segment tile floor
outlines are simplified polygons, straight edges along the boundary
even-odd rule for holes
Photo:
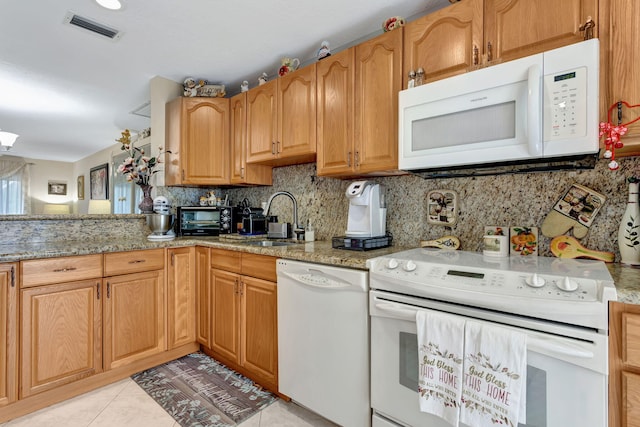
[[[131,379],[128,378],[115,383],[8,422],[0,424],[0,427],[159,427],[181,427],[178,423],[169,415]],[[288,403],[279,399],[238,426],[243,427],[332,427],[336,425],[293,403]]]

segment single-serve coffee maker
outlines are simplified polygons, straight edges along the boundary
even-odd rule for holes
[[[383,187],[379,184],[375,184],[368,181],[358,181],[350,184],[346,191],[346,195],[349,201],[348,224],[346,232],[347,237],[367,238],[385,236],[386,232],[386,202]]]

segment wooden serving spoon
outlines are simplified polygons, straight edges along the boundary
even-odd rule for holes
[[[550,250],[557,258],[589,258],[599,260],[606,262],[614,262],[614,253],[610,252],[598,251],[588,249],[581,245],[578,240],[570,236],[562,235],[554,238],[550,244]]]
[[[455,250],[460,247],[460,241],[457,237],[448,235],[450,236],[444,236],[440,238],[433,240],[424,241],[420,241],[420,247],[434,247],[442,249],[448,249]]]

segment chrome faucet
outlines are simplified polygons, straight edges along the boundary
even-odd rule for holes
[[[304,230],[299,227],[298,213],[297,202],[294,196],[290,192],[284,191],[278,191],[271,195],[266,203],[266,205],[263,214],[266,218],[268,216],[272,201],[276,197],[280,195],[284,195],[291,199],[293,206],[293,231],[297,239],[299,234]]]

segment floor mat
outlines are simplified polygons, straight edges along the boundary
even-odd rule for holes
[[[198,352],[133,375],[132,379],[169,413],[183,427],[226,427],[235,426],[275,401],[276,396],[256,385],[249,379],[221,364],[203,353]]]

